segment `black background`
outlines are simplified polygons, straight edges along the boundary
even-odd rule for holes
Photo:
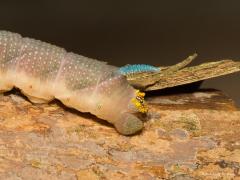
[[[230,58],[236,60],[240,60],[240,1],[213,0],[203,1],[196,1],[188,0],[184,1],[162,0],[153,1],[149,0],[108,1],[102,0],[87,1],[75,0],[45,0],[33,1],[19,0],[14,1],[8,0],[0,0],[0,29],[17,32],[24,36],[31,37],[45,41],[64,47],[69,51],[73,51],[82,55],[106,61],[114,65],[121,66],[126,64],[145,63],[160,66],[171,65],[178,62],[196,51],[199,55],[198,59],[192,64],[197,64],[211,60],[217,60]],[[233,98],[240,105],[240,88],[239,81],[240,73],[230,75],[206,81],[202,86],[220,89]]]

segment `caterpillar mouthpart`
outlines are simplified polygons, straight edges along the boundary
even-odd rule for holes
[[[132,98],[131,101],[134,105],[137,110],[142,113],[147,113],[148,109],[145,103],[144,99],[145,93],[143,92],[138,91],[140,90],[136,90],[135,94],[136,94],[135,98]]]

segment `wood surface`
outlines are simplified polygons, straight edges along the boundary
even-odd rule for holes
[[[240,178],[240,112],[232,100],[219,91],[215,90],[200,90],[189,93],[168,93],[149,95],[146,100],[150,109],[144,120],[145,126],[142,132],[133,136],[125,136],[118,134],[111,125],[89,114],[84,114],[74,110],[67,108],[57,101],[48,104],[34,105],[16,92],[11,92],[0,96],[0,179],[82,179],[180,179],[235,179]]]

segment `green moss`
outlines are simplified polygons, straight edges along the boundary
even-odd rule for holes
[[[196,117],[192,117],[182,116],[177,119],[178,120],[170,121],[163,121],[159,120],[154,122],[153,126],[161,128],[167,131],[170,131],[174,129],[179,128],[187,130],[188,132],[194,136],[198,136],[200,134],[201,126],[199,121]]]
[[[183,128],[189,131],[195,131],[200,129],[199,124],[197,120],[193,118],[183,117],[181,117],[179,122],[182,123],[183,123]]]

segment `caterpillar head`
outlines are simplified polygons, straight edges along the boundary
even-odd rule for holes
[[[136,133],[142,130],[143,126],[143,122],[133,114],[129,113],[123,113],[120,117],[114,124],[115,127],[120,134],[127,135],[131,135]]]
[[[147,108],[145,104],[144,99],[145,93],[138,91],[140,90],[135,90],[135,97],[131,99],[131,107],[132,105],[134,110],[132,113],[131,111],[122,113],[122,114],[120,117],[114,124],[118,132],[124,135],[131,135],[136,133],[143,129],[143,123],[133,112],[147,113]]]

